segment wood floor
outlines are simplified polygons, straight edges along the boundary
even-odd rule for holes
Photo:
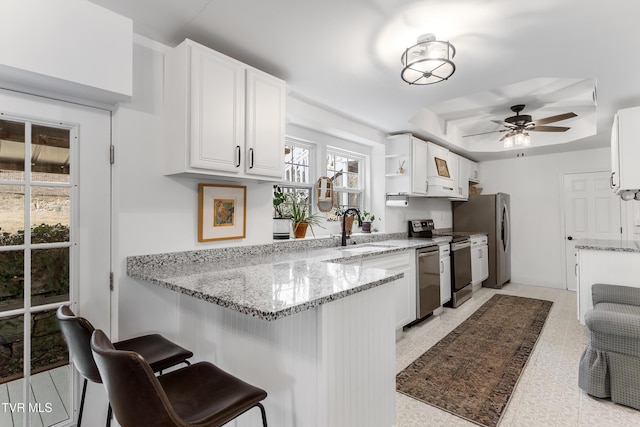
[[[69,379],[70,371],[70,366],[69,365],[36,374],[31,377],[31,408],[19,407],[24,401],[23,395],[24,379],[21,379],[0,385],[0,427],[22,427],[24,423],[25,412],[31,413],[30,427],[49,427],[69,418],[70,410],[70,383]]]

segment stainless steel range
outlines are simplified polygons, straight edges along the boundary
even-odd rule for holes
[[[472,288],[470,239],[469,235],[456,235],[450,234],[446,236],[451,237],[450,247],[451,271],[451,282],[452,298],[446,306],[456,308],[472,297]],[[415,220],[409,221],[408,234],[410,238],[433,238],[434,221],[430,219],[424,220]],[[443,234],[438,235],[443,237]]]

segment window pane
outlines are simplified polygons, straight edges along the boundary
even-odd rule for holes
[[[5,311],[24,307],[24,251],[20,250],[18,251],[0,251],[0,311]]]
[[[24,236],[23,231],[25,227],[24,203],[25,191],[24,186],[0,185],[0,246],[17,245],[24,244]],[[21,231],[20,236],[17,235],[18,231]]]
[[[32,192],[31,209],[32,239],[32,243],[64,242],[69,241],[70,207],[70,189],[65,187],[56,187],[32,186]]]
[[[45,304],[65,301],[69,299],[69,248],[51,248],[47,249],[40,249],[32,251],[31,291],[32,305],[41,305]]]
[[[69,389],[69,360],[68,351],[57,322],[55,310],[33,313],[31,323],[31,386],[34,391],[32,395],[36,404],[40,409],[39,414],[44,426],[51,426],[70,418],[66,408],[70,408],[69,401],[70,393],[64,391]]]
[[[359,176],[358,174],[350,173],[347,176],[347,183],[346,187],[349,188],[358,189],[359,187],[359,179],[358,181]]]
[[[33,175],[32,181],[57,182],[69,182],[70,140],[70,130],[55,128],[39,125],[32,125],[32,144],[31,167]]]
[[[24,323],[23,314],[5,318],[0,318],[0,383],[3,383],[21,378],[23,375]],[[20,401],[23,401],[22,396],[20,396]]]
[[[0,179],[5,180],[24,181],[25,159],[25,124],[23,123],[4,120],[0,120]]]
[[[306,148],[300,147],[293,145],[287,145],[285,148],[285,181],[295,183],[308,184],[310,179],[309,165],[310,161],[310,150]]]

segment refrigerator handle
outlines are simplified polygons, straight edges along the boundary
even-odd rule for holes
[[[502,211],[503,209],[502,216],[503,214],[502,228],[503,226],[502,234],[503,246],[505,253],[509,252],[510,238],[510,218],[508,209],[506,203],[503,202]]]

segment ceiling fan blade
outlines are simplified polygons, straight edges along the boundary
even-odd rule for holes
[[[570,129],[570,127],[550,126],[535,126],[526,130],[528,130],[528,131],[549,132],[564,132]]]
[[[575,117],[578,115],[572,112],[568,112],[570,113],[566,113],[548,117],[536,120],[533,121],[534,126],[546,124],[564,120]]]
[[[497,124],[499,124],[510,128],[511,129],[518,127],[513,124],[505,121],[497,120],[490,120],[493,122]]]
[[[482,135],[494,133],[505,132],[511,130],[509,129],[501,129],[497,130],[478,133],[466,135],[462,136],[464,137],[469,137]]]

